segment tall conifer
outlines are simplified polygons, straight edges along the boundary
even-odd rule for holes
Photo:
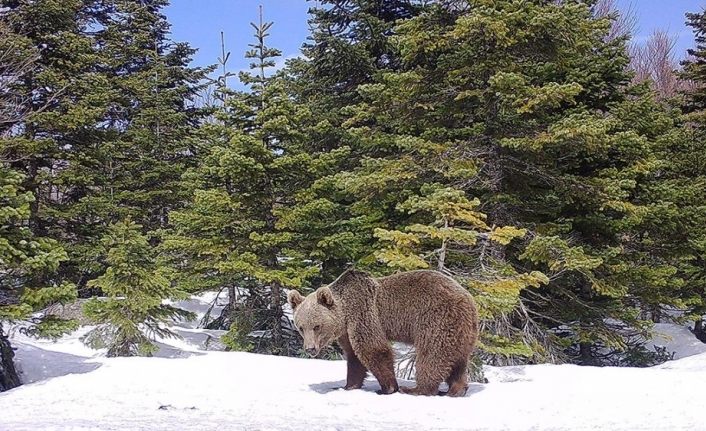
[[[322,197],[315,202],[331,216],[338,231],[315,244],[324,245],[361,263],[375,266],[372,232],[406,232],[423,219],[423,212],[408,210],[409,199],[424,199],[428,190],[455,190],[480,201],[477,212],[486,214],[489,227],[512,226],[528,230],[524,242],[491,243],[477,251],[479,260],[492,263],[476,269],[468,261],[455,270],[460,275],[472,268],[477,281],[484,282],[513,274],[545,273],[550,283],[519,289],[513,312],[497,315],[486,323],[502,334],[521,328],[544,328],[543,341],[562,338],[567,357],[583,363],[609,363],[630,348],[635,337],[648,335],[649,322],[641,316],[641,303],[669,279],[674,270],[667,262],[646,262],[633,248],[649,209],[647,203],[637,198],[642,183],[659,166],[655,150],[661,137],[670,130],[669,119],[650,129],[635,121],[636,113],[650,114],[661,109],[631,86],[625,37],[608,38],[612,17],[596,18],[589,4],[581,2],[552,2],[472,1],[465,6],[443,2],[424,5],[415,15],[400,19],[382,38],[392,50],[393,66],[368,74],[368,82],[359,82],[353,95],[341,100],[342,130],[337,132],[349,155],[336,173],[322,177],[314,183]],[[650,288],[643,288],[642,277],[649,277]],[[427,218],[423,224],[432,226],[439,221]],[[358,49],[366,44],[351,42]]]
[[[316,269],[302,259],[296,235],[281,226],[281,213],[292,201],[296,192],[309,181],[310,157],[302,151],[309,114],[306,108],[294,102],[288,95],[282,78],[270,72],[281,52],[265,44],[273,23],[261,21],[253,24],[255,40],[245,57],[252,60],[250,72],[241,72],[240,79],[250,90],[242,92],[219,88],[225,105],[216,114],[216,122],[204,127],[203,138],[209,150],[198,167],[185,175],[184,179],[193,191],[193,199],[184,210],[170,213],[173,228],[165,238],[165,248],[179,265],[179,280],[195,290],[213,287],[228,287],[231,299],[229,324],[233,348],[248,346],[256,350],[280,354],[295,353],[297,339],[287,332],[286,319],[283,314],[285,288],[300,288]],[[245,339],[251,331],[265,331],[265,335],[250,343]]]
[[[20,80],[35,69],[37,53],[27,39],[13,32],[9,21],[0,14],[0,391],[12,388],[20,383],[13,361],[14,353],[5,332],[8,323],[15,321],[25,321],[21,330],[28,334],[55,337],[75,327],[75,322],[68,322],[52,317],[36,317],[33,313],[50,304],[60,302],[65,303],[76,298],[75,286],[58,280],[56,271],[60,263],[67,259],[66,252],[52,239],[34,235],[30,227],[32,208],[36,200],[32,192],[25,189],[26,179],[21,141],[22,125],[31,120],[31,115],[36,114],[28,106],[29,95],[22,92]]]

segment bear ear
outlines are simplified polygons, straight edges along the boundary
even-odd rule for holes
[[[293,311],[303,302],[305,298],[296,290],[290,290],[287,296],[288,302],[291,307]]]
[[[334,305],[334,300],[332,292],[328,286],[320,287],[316,292],[317,302],[325,307],[330,308]]]

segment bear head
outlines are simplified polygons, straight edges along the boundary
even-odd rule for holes
[[[323,348],[330,344],[344,333],[343,316],[341,306],[335,298],[329,286],[324,286],[305,297],[295,290],[288,292],[288,301],[294,313],[294,324],[302,336],[305,351],[312,357],[317,356]]]

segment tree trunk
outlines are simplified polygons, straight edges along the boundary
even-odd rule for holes
[[[237,305],[237,296],[236,289],[234,285],[232,285],[228,287],[228,296],[229,294],[228,301],[228,306],[232,309],[230,310],[235,310]]]
[[[694,327],[692,331],[696,337],[696,338],[705,343],[706,343],[706,327],[704,327],[704,323],[703,319],[700,319],[695,322]]]
[[[5,391],[21,385],[21,383],[13,362],[14,353],[8,339],[5,335],[0,325],[0,392]]]
[[[594,359],[591,351],[591,347],[592,347],[590,343],[580,343],[579,346],[580,361],[581,365],[593,365]]]
[[[271,287],[272,303],[274,325],[273,330],[273,341],[276,347],[284,347],[283,344],[282,318],[283,314],[281,295],[282,290],[281,286],[278,282],[274,282]]]
[[[656,306],[652,307],[651,313],[652,321],[655,323],[661,323],[661,309],[659,305],[654,305]]]

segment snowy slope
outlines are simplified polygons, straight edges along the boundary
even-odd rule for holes
[[[674,359],[679,359],[703,353],[706,353],[706,344],[697,339],[691,332],[688,327],[680,325],[662,323],[654,324],[655,336],[647,344],[648,347],[665,347],[667,351],[674,353]]]
[[[706,387],[706,352],[648,369],[579,367],[570,365],[541,365],[487,369],[488,384],[473,384],[465,398],[420,397],[398,394],[379,396],[374,391],[378,388],[375,380],[369,380],[363,390],[347,391],[336,389],[344,384],[345,362],[325,361],[199,350],[198,336],[170,342],[162,347],[162,357],[107,359],[79,344],[79,332],[56,343],[14,337],[26,381],[34,383],[0,394],[0,431],[44,430],[307,430],[579,430],[706,430],[706,416],[703,412],[703,392]]]
[[[424,398],[402,395],[380,396],[372,392],[377,386],[371,381],[364,390],[348,392],[334,389],[343,383],[345,363],[259,356],[250,354],[212,352],[184,359],[144,358],[100,360],[96,369],[25,386],[0,395],[0,430],[60,430],[77,429],[132,430],[290,429],[295,430],[340,429],[461,429],[506,430],[544,429],[563,430],[706,430],[701,402],[696,397],[706,383],[706,355],[699,355],[700,368],[683,370],[594,368],[570,366],[549,366],[517,367],[505,375],[506,381],[472,386],[469,396],[460,400],[441,397]]]
[[[672,366],[648,369],[602,368],[545,365],[489,369],[490,384],[473,384],[466,398],[418,397],[398,394],[383,396],[375,395],[376,383],[370,380],[363,390],[349,392],[335,389],[344,383],[345,362],[273,357],[242,353],[207,352],[183,358],[87,358],[82,361],[72,358],[71,374],[27,385],[0,395],[0,430],[213,430],[217,429],[250,430],[282,429],[301,430],[337,429],[354,430],[452,429],[505,430],[706,430],[701,394],[706,384],[706,354],[671,362]],[[55,366],[67,370],[59,356]]]

